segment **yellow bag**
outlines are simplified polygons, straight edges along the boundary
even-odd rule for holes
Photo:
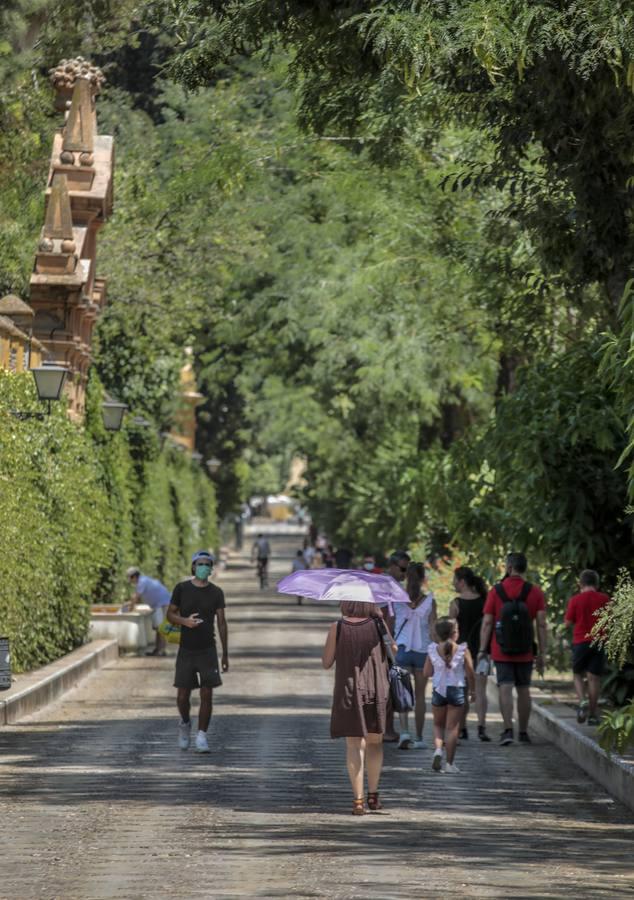
[[[179,644],[181,637],[181,626],[172,624],[165,618],[158,629],[158,632],[165,638],[168,643]]]

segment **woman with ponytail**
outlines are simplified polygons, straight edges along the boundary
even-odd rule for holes
[[[457,620],[459,632],[458,643],[466,643],[473,659],[477,658],[479,647],[479,638],[483,615],[483,609],[488,590],[485,581],[467,566],[461,566],[454,570],[453,585],[457,595],[450,605],[449,616]],[[486,693],[488,672],[484,671],[476,672],[475,704],[478,722],[478,739],[485,742],[491,741],[486,731],[487,697]],[[469,703],[466,697],[460,736],[462,740],[468,739],[467,718],[469,710]]]
[[[428,646],[435,637],[434,627],[437,616],[436,602],[432,593],[427,590],[425,567],[423,563],[410,562],[406,577],[406,589],[410,599],[410,604],[400,603],[395,605],[394,639],[399,648],[396,657],[396,664],[409,670],[414,679],[416,740],[412,740],[409,729],[408,712],[399,713],[401,730],[398,746],[401,749],[424,749],[423,732],[426,709],[425,695],[427,682],[424,672]]]

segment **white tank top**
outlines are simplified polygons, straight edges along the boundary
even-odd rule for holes
[[[425,653],[431,640],[430,635],[429,623],[434,597],[430,592],[415,609],[404,603],[395,604],[395,642],[400,646],[404,646],[406,650]]]
[[[465,673],[464,658],[467,647],[466,643],[459,644],[449,664],[438,652],[438,644],[432,642],[428,648],[428,653],[433,665],[433,687],[441,696],[446,697],[448,687],[465,687]]]

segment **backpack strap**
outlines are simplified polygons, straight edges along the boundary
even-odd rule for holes
[[[522,587],[522,589],[517,599],[520,602],[526,603],[533,586],[529,581],[525,581]]]
[[[338,643],[340,636],[342,621],[341,619],[337,621],[336,636],[336,643]]]
[[[515,601],[526,603],[533,586],[530,582],[524,581],[521,591],[517,598],[514,598]],[[508,596],[502,584],[500,583],[495,583],[494,588],[503,603],[510,602],[514,602]]]

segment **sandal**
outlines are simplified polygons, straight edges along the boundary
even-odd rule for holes
[[[353,801],[352,815],[358,816],[365,815],[366,811],[363,798],[355,798]]]
[[[368,792],[367,797],[367,804],[370,811],[377,811],[383,809],[382,804],[379,798],[379,791],[375,792]]]

